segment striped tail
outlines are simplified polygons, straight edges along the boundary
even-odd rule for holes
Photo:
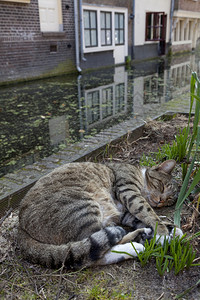
[[[60,245],[46,244],[41,242],[34,239],[27,233],[23,229],[19,228],[18,231],[18,241],[21,251],[23,257],[30,262],[40,264],[52,268],[57,268],[63,265],[68,269],[78,269],[82,267],[86,267],[94,265],[98,263],[107,251],[111,249],[115,245],[117,245],[126,233],[124,229],[119,226],[111,226],[100,230],[94,233],[90,236],[80,241],[72,242],[66,244]]]

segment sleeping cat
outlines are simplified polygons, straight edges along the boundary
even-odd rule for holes
[[[129,164],[117,163],[102,164],[89,162],[77,163],[70,163],[56,169],[39,180],[25,196],[20,205],[18,239],[22,254],[24,258],[34,263],[39,263],[49,267],[58,267],[63,265],[68,269],[72,268],[76,269],[85,266],[109,264],[121,261],[131,257],[130,256],[112,252],[113,250],[124,251],[137,256],[130,242],[133,241],[138,252],[143,251],[145,239],[152,239],[157,222],[157,235],[163,240],[166,235],[169,239],[173,235],[174,225],[163,223],[151,207],[158,207],[172,205],[176,199],[177,193],[176,183],[171,179],[171,173],[175,165],[175,160],[168,160],[157,166],[146,168]],[[182,235],[182,231],[176,227],[176,235]]]

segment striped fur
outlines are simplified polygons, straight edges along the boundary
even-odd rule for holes
[[[152,237],[157,222],[158,224],[158,235],[164,236],[169,234],[169,229],[159,218],[150,205],[159,206],[171,204],[167,199],[174,199],[176,190],[171,179],[171,173],[176,163],[172,160],[153,168],[145,170],[129,164],[118,164],[112,163],[105,165],[88,162],[82,163],[70,163],[58,168],[38,181],[25,196],[20,205],[18,239],[23,257],[32,262],[41,264],[51,267],[58,267],[64,264],[68,269],[117,262],[128,258],[124,255],[114,255],[111,249],[121,249],[130,251],[130,241],[134,241],[138,251],[143,251],[144,240]]]

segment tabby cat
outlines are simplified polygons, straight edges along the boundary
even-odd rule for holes
[[[161,236],[161,241],[166,235],[169,239],[173,235],[174,225],[163,223],[151,207],[159,207],[173,204],[176,199],[177,191],[176,184],[172,179],[171,173],[175,165],[175,160],[168,160],[157,166],[146,168],[129,164],[114,163],[104,164],[88,162],[78,163],[70,163],[56,169],[39,180],[25,196],[20,205],[18,239],[22,254],[24,258],[34,263],[39,263],[49,267],[57,267],[64,265],[68,269],[72,268],[76,269],[85,266],[110,264],[130,258],[130,256],[112,252],[112,250],[125,251],[135,256],[137,256],[130,242],[133,241],[138,252],[143,251],[145,239],[151,239],[154,233],[156,223],[158,224],[157,231],[158,237]],[[182,235],[182,231],[176,227],[176,235]]]

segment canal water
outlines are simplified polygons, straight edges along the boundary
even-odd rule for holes
[[[200,54],[183,55],[175,57],[171,61],[162,59],[136,63],[131,67],[122,66],[94,71],[77,76],[65,76],[8,86],[0,87],[0,177],[7,173],[15,170],[65,148],[68,145],[79,141],[85,137],[93,136],[100,131],[128,119],[137,117],[146,118],[149,112],[159,110],[161,105],[184,93],[188,93],[191,75],[191,71],[196,71],[199,75],[199,68]]]

